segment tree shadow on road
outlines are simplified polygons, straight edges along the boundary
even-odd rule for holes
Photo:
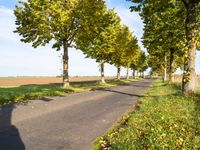
[[[2,105],[4,106],[0,106],[0,150],[25,150],[25,146],[20,136],[19,130],[13,125],[11,123],[12,112],[15,107],[14,105]]]
[[[114,90],[101,88],[95,89],[98,91],[102,91],[115,93],[122,94],[130,96],[140,97],[140,95],[136,94],[128,93]]]

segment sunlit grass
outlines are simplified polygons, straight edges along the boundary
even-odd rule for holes
[[[47,96],[57,96],[66,94],[74,92],[78,92],[95,89],[97,88],[101,88],[118,85],[125,84],[128,82],[133,81],[133,79],[129,80],[108,80],[106,84],[102,84],[98,82],[85,82],[81,83],[73,84],[69,87],[65,88],[62,87],[62,85],[54,85],[56,84],[48,85],[29,85],[14,87],[0,87],[0,104],[18,103],[25,102],[28,100],[35,99],[39,99],[43,98]]]
[[[198,93],[192,97],[185,97],[181,96],[181,91],[179,85],[168,85],[159,80],[158,79],[150,89],[147,94],[143,96],[140,100],[140,108],[137,112],[132,112],[125,116],[121,121],[103,137],[99,137],[93,146],[93,149],[98,149],[129,150],[143,150],[150,149],[154,150],[161,149],[170,149],[191,150],[189,149],[200,150],[200,97]]]

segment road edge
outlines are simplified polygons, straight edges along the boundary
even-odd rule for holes
[[[107,130],[103,135],[96,137],[97,138],[93,140],[92,145],[92,150],[102,150],[110,147],[110,145],[107,138],[109,134],[116,132],[120,132],[118,131],[123,128],[125,126],[126,126],[130,118],[130,114],[132,114],[140,110],[140,107],[142,103],[140,99],[142,98],[139,98],[137,101],[137,103],[128,109],[123,115],[118,118],[116,122],[112,125],[112,127]],[[151,83],[146,91],[140,94],[140,97],[144,96],[147,95],[147,94],[149,90],[152,86],[155,81],[155,78]]]

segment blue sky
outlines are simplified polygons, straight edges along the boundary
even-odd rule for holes
[[[35,49],[31,47],[31,44],[27,44],[20,42],[20,37],[12,32],[15,28],[15,18],[13,14],[13,10],[16,4],[17,4],[17,0],[0,0],[0,62],[0,76],[51,76],[60,75],[62,72],[61,52],[62,51],[58,52],[51,48],[51,44],[45,47],[39,47]],[[143,25],[141,19],[137,13],[132,13],[129,11],[130,3],[125,0],[106,0],[107,4],[109,8],[115,8],[118,14],[122,18],[122,23],[128,25],[130,28],[138,38],[140,40],[143,30],[142,31]],[[71,76],[84,76],[88,75],[90,76],[95,75],[99,75],[99,70],[98,65],[95,61],[91,59],[85,58],[81,51],[78,51],[74,49],[70,49],[69,53],[70,57],[69,61],[70,65],[69,70]],[[116,75],[116,69],[113,65],[106,64],[105,69],[105,75]],[[198,53],[198,60],[197,64],[200,64],[199,60],[200,56]],[[122,69],[122,74],[125,75],[125,69]],[[197,71],[200,73],[200,70]],[[140,44],[142,46],[141,41]],[[200,68],[198,65],[198,69]]]

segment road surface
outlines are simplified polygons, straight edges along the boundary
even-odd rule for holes
[[[136,81],[126,85],[97,90],[71,94],[64,96],[50,98],[46,98],[41,100],[34,100],[25,105],[18,105],[0,106],[0,150],[25,150],[23,149],[32,150],[87,150],[91,149],[91,144],[97,136],[103,135],[123,114],[136,104],[140,94],[145,92],[152,83],[153,79]]]

